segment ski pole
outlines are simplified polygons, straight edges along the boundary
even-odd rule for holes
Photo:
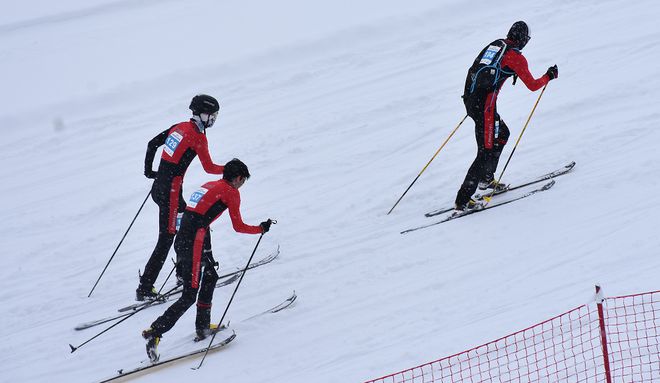
[[[394,205],[388,212],[387,215],[389,215],[399,203],[406,194],[426,169],[439,153],[447,143],[449,140],[455,133],[465,120],[467,117],[467,113],[450,134],[433,156],[423,168],[421,171],[404,192]]]
[[[505,171],[524,133],[537,107],[542,96],[547,88],[547,83],[543,88],[533,107],[523,128],[513,148],[497,181],[498,185],[502,178]],[[495,192],[494,188],[487,197],[486,195],[483,199],[487,202],[483,205],[485,206],[489,203],[492,197]]]
[[[176,268],[176,263],[172,258],[174,265],[170,272],[158,291],[157,294],[160,295],[162,290],[163,290],[167,282],[173,273]]]
[[[104,274],[110,263],[114,257],[122,243],[132,226],[136,219],[140,213],[146,202],[151,193],[151,189],[142,203],[135,216],[128,227],[128,228],[121,239],[101,273],[95,283],[88,295],[90,297],[101,278]]]
[[[258,247],[260,242],[263,237],[264,233],[262,233],[259,238],[245,267],[227,305],[221,318],[218,324],[219,329],[225,317],[237,291],[241,283],[246,272],[249,268],[250,263]],[[216,331],[213,335],[199,364],[196,368],[191,368],[194,370],[198,370],[202,365],[216,336],[217,332]],[[272,220],[272,224],[276,224],[277,222],[276,220]]]
[[[80,348],[98,337],[131,317],[141,311],[149,307],[154,304],[158,300],[153,300],[155,301],[150,302],[144,306],[143,306],[131,313],[126,315],[125,317],[112,325],[103,330],[89,339],[77,346],[69,345],[71,349],[71,354]],[[175,290],[178,286],[172,287],[172,289],[162,295],[166,295],[170,293]]]

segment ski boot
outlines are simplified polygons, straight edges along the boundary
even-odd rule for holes
[[[201,328],[203,329],[198,328],[196,331],[196,336],[194,339],[195,342],[198,342],[207,338],[212,335],[225,329],[226,329],[226,325],[219,326],[216,324],[210,324],[208,328]]]
[[[149,358],[152,363],[156,363],[159,359],[159,355],[157,351],[157,348],[161,338],[161,336],[155,333],[155,331],[151,328],[142,331],[142,337],[147,340],[146,347],[146,351]]]
[[[495,180],[490,180],[492,181],[480,181],[478,185],[478,189],[481,190],[492,190],[493,194],[496,194],[501,193],[507,190],[509,186],[503,183],[500,183]]]
[[[462,205],[456,204],[454,209],[452,212],[451,217],[457,216],[461,215],[470,210],[477,210],[483,208],[483,204],[480,202],[478,202],[471,198],[468,202]]]
[[[136,301],[154,300],[158,297],[158,293],[156,289],[152,286],[149,288],[145,288],[144,286],[140,285],[136,290]]]

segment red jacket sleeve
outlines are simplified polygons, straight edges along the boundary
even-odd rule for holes
[[[208,143],[205,136],[202,136],[198,142],[196,150],[203,168],[207,173],[212,174],[222,174],[224,170],[224,166],[213,163],[208,150]]]
[[[229,211],[230,218],[232,222],[233,227],[236,232],[250,234],[261,234],[262,230],[261,226],[254,226],[245,224],[242,219],[240,211],[240,195],[237,189],[235,192],[230,195],[227,201],[225,201]]]
[[[502,67],[509,67],[514,71],[527,87],[531,91],[535,91],[546,85],[549,81],[549,77],[545,74],[538,79],[535,79],[530,72],[528,68],[528,63],[525,57],[519,52],[512,49],[507,52],[503,58],[501,63]]]

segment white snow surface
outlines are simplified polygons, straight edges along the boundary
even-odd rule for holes
[[[89,382],[112,376],[117,369],[135,367],[146,357],[140,332],[165,310],[163,305],[147,309],[71,354],[67,344],[79,345],[106,326],[74,332],[75,325],[114,314],[117,308],[133,302],[138,270],[144,267],[157,237],[157,208],[150,199],[90,299],[88,293],[152,184],[142,174],[146,142],[162,130],[188,118],[187,102],[196,93],[211,93],[222,102],[217,124],[207,133],[212,158],[221,164],[237,156],[249,165],[252,177],[241,190],[243,219],[253,225],[271,216],[280,222],[262,239],[257,258],[281,246],[282,254],[274,263],[248,272],[227,315],[239,337],[227,348],[209,355],[202,369],[192,372],[198,357],[134,378],[141,382],[201,381],[246,382],[359,382],[427,362],[489,341],[591,301],[595,282],[610,296],[660,289],[658,175],[660,59],[660,5],[650,0],[521,1],[499,2],[342,0],[338,1],[132,1],[7,1],[0,16],[0,124],[2,128],[2,267],[0,271],[0,382]],[[550,83],[503,179],[507,182],[523,180],[576,160],[574,173],[558,179],[552,190],[510,205],[406,235],[399,231],[431,222],[422,213],[450,204],[475,154],[473,123],[468,119],[391,215],[386,213],[464,115],[461,94],[467,68],[483,45],[505,35],[511,23],[521,18],[530,24],[533,38],[524,51],[535,77],[556,63],[561,77]],[[245,264],[258,237],[234,233],[225,215],[212,225],[214,254],[224,270]],[[507,82],[500,95],[499,110],[512,134],[499,169],[508,156],[539,93]],[[194,311],[192,307],[160,344],[162,358],[193,348]],[[185,177],[184,196],[211,178],[196,159]],[[293,307],[279,313],[240,321],[283,300],[295,289],[299,297]],[[234,285],[215,290],[213,320],[219,320]],[[170,268],[168,261],[158,282],[162,282]]]

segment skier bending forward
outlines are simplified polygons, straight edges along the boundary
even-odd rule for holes
[[[183,215],[179,231],[174,242],[174,247],[178,257],[177,270],[183,281],[183,295],[174,303],[141,334],[147,341],[146,349],[149,357],[153,362],[158,360],[157,346],[163,334],[170,330],[184,313],[197,301],[197,314],[195,323],[197,339],[201,340],[212,334],[218,328],[211,328],[210,316],[213,293],[218,276],[214,267],[215,263],[211,251],[211,244],[209,226],[227,209],[235,232],[251,234],[260,234],[268,232],[272,222],[270,218],[256,226],[247,225],[243,222],[240,211],[240,196],[239,189],[250,176],[247,166],[236,158],[224,165],[223,179],[206,183],[198,190],[191,195],[189,203]]]

